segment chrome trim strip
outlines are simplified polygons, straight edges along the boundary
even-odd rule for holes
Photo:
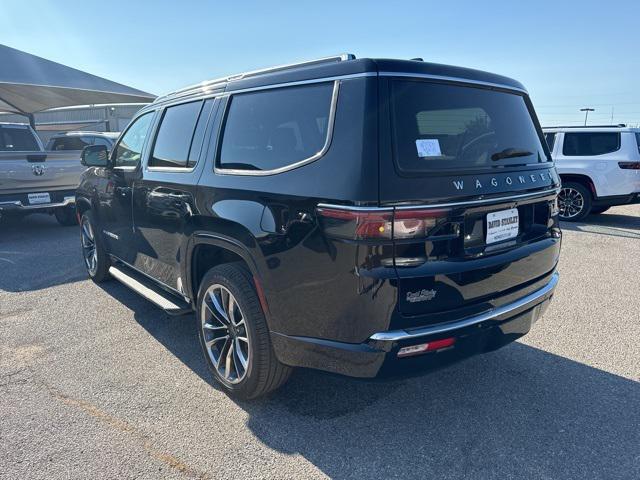
[[[253,176],[266,176],[278,174],[287,171],[295,169],[315,161],[322,157],[328,150],[332,141],[336,112],[337,102],[340,82],[336,80],[334,82],[330,106],[329,116],[327,128],[327,133],[324,144],[320,151],[309,157],[294,163],[276,169],[268,170],[258,170],[226,169],[217,167],[214,163],[214,173],[222,175]],[[217,158],[213,161],[217,162]],[[236,92],[232,92],[234,95]],[[221,142],[223,137],[222,135]]]
[[[30,205],[24,205],[20,200],[14,201],[6,201],[0,202],[0,210],[2,210],[4,206],[9,206],[13,208],[28,210],[34,209],[54,208],[63,207],[75,204],[75,198],[65,197],[63,202],[55,203],[46,203]]]
[[[109,269],[109,273],[115,278],[125,285],[133,290],[144,298],[155,304],[164,310],[183,310],[180,306],[176,304],[169,299],[154,291],[142,283],[126,274],[126,273],[115,266],[111,266]]]
[[[168,99],[173,96],[179,96],[201,88],[206,88],[217,85],[223,85],[231,81],[236,81],[250,76],[254,76],[260,74],[271,73],[296,67],[303,67],[318,64],[351,60],[355,59],[355,55],[346,53],[325,57],[287,64],[280,65],[234,74],[223,77],[205,81],[200,83],[182,88],[168,93],[157,98],[155,102],[161,102]]]
[[[223,98],[239,93],[248,93],[248,92],[303,85],[333,81],[377,76],[377,72],[363,72],[361,73],[319,78],[289,82],[271,84],[230,91],[221,90],[216,92],[211,91],[193,92],[186,93],[183,95],[156,102],[140,110],[146,112],[165,107],[167,107],[200,99]]]
[[[461,320],[445,324],[430,326],[411,331],[403,330],[398,330],[376,333],[369,338],[369,341],[373,341],[394,342],[404,340],[413,340],[424,336],[452,331],[470,326],[486,321],[496,319],[520,309],[527,308],[532,308],[541,303],[551,296],[559,281],[559,273],[555,271],[549,282],[543,287],[536,291],[509,304],[498,307],[481,314]]]
[[[495,83],[465,78],[466,77],[455,77],[426,74],[413,73],[395,72],[379,72],[379,76],[388,77],[398,77],[419,78],[423,78],[461,83],[474,84],[485,86],[494,87],[516,91],[523,93],[528,94],[527,90],[504,84]]]
[[[485,199],[457,202],[423,205],[410,205],[396,206],[395,209],[399,210],[432,209],[461,206],[465,206],[492,203],[502,203],[520,199],[542,197],[555,193],[556,194],[560,191],[559,187],[547,190],[525,194],[514,195]],[[395,207],[363,207],[323,203],[318,203],[317,208],[329,208],[364,212],[391,211]]]

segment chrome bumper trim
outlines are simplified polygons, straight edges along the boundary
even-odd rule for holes
[[[14,201],[6,201],[0,202],[0,210],[6,209],[9,210],[28,210],[39,209],[54,208],[63,207],[75,204],[75,197],[65,197],[63,202],[55,203],[48,203],[29,205],[24,205],[20,200]]]
[[[369,338],[368,342],[392,342],[415,339],[429,335],[447,332],[467,327],[490,320],[500,320],[512,313],[518,310],[527,310],[536,306],[551,297],[559,280],[559,273],[555,271],[550,280],[545,286],[534,292],[511,303],[490,310],[481,314],[450,323],[442,324],[409,330],[398,330],[376,333]]]

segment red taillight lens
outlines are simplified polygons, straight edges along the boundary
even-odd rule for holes
[[[640,170],[640,162],[618,162],[619,167],[622,169]]]
[[[393,238],[401,239],[414,238],[422,238],[428,236],[430,230],[437,225],[438,219],[448,216],[449,210],[443,209],[433,209],[429,210],[396,210],[393,219]]]
[[[329,235],[356,240],[377,239],[401,239],[422,238],[426,237],[431,229],[436,226],[439,218],[446,217],[450,210],[444,209],[400,210],[378,210],[372,211],[362,210],[351,210],[321,207],[317,209],[317,213],[324,219],[323,223],[325,230]]]
[[[317,209],[317,214],[323,218],[323,225],[326,233],[332,236],[341,238],[357,240],[376,239],[391,239],[392,229],[391,225],[393,213],[391,210],[387,211],[361,211],[326,208],[322,207]]]

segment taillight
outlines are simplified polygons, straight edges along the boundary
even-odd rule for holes
[[[393,220],[393,238],[397,239],[420,238],[427,237],[429,233],[437,224],[438,219],[446,217],[449,212],[447,209],[428,209],[426,210],[395,210]]]
[[[640,170],[640,162],[618,162],[619,167],[622,169]]]
[[[449,214],[449,209],[396,210],[349,210],[336,208],[321,207],[316,210],[322,219],[325,232],[331,236],[348,239],[357,240],[386,239],[410,239],[427,237],[430,231],[437,225],[438,219],[445,217]]]

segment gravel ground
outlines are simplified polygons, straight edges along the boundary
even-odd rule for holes
[[[551,307],[529,335],[504,349],[469,360],[430,375],[384,383],[357,381],[299,369],[285,387],[266,400],[250,403],[234,402],[213,386],[200,353],[193,317],[171,318],[115,281],[99,287],[88,280],[81,264],[77,228],[60,228],[50,216],[34,215],[17,224],[0,223],[0,478],[387,478],[488,478],[639,479],[640,471],[640,206],[627,206],[588,219],[588,223],[565,225],[560,285]]]

